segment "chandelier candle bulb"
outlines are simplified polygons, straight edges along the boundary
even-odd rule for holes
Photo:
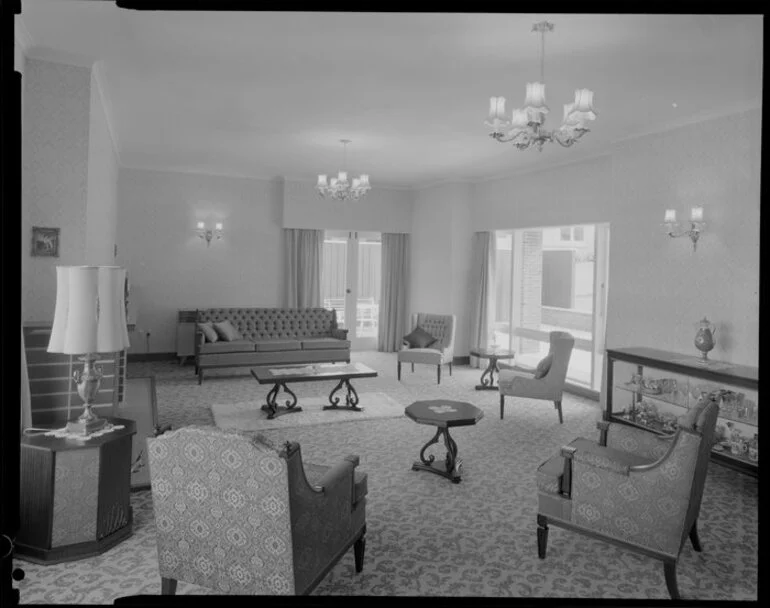
[[[703,207],[693,207],[691,210],[691,222],[703,222]]]

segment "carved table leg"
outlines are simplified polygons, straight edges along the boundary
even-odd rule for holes
[[[462,466],[462,461],[457,457],[458,451],[457,445],[450,435],[448,428],[438,427],[435,435],[423,447],[420,452],[420,461],[415,461],[412,466],[412,470],[423,470],[431,472],[447,478],[456,483],[460,483],[461,479],[460,475]],[[433,455],[425,456],[426,449],[432,445],[438,443],[442,435],[447,452],[443,463],[438,463],[434,464],[435,458]]]
[[[498,390],[498,387],[494,383],[494,376],[495,372],[499,372],[499,370],[496,357],[490,355],[488,365],[482,374],[480,380],[480,384],[476,386],[476,390]]]
[[[302,411],[302,407],[296,407],[297,403],[297,397],[288,387],[285,382],[276,382],[272,389],[268,393],[266,397],[266,404],[260,408],[268,413],[267,419],[272,419],[281,415]],[[292,398],[285,401],[285,406],[279,406],[276,402],[276,397],[281,389]]]
[[[358,395],[354,388],[350,382],[349,378],[342,378],[332,390],[329,396],[330,405],[322,407],[323,410],[340,410],[363,411],[363,408],[358,407],[359,399]],[[340,390],[344,386],[346,390],[345,401],[345,406],[340,406],[340,397],[334,397],[335,393]]]

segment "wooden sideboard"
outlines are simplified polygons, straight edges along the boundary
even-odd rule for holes
[[[195,357],[195,347],[194,343],[195,337],[195,329],[197,318],[197,309],[180,309],[178,312],[178,319],[176,341],[176,354],[179,359],[180,366],[185,364],[187,357]]]

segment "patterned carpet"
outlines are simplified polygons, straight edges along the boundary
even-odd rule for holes
[[[497,392],[474,391],[481,370],[459,366],[437,386],[433,367],[417,366],[413,374],[405,367],[402,384],[395,379],[395,356],[381,353],[354,353],[354,358],[379,371],[380,377],[354,382],[358,392],[384,392],[404,406],[417,399],[446,398],[469,401],[483,409],[485,416],[476,426],[460,428],[453,432],[463,463],[463,482],[456,485],[438,476],[410,469],[421,447],[433,435],[433,428],[416,424],[405,417],[296,427],[264,431],[271,439],[300,441],[306,461],[331,464],[348,454],[358,454],[369,477],[367,504],[367,547],[363,573],[355,575],[352,551],[345,555],[316,589],[314,596],[454,596],[540,598],[668,599],[661,562],[552,526],[546,560],[537,558],[535,529],[536,497],[535,472],[538,465],[578,435],[596,438],[595,422],[600,416],[598,403],[566,394],[564,400],[564,425],[560,425],[552,404],[527,400],[507,400],[505,419],[500,421]],[[694,600],[758,600],[758,488],[756,479],[711,464],[698,525],[704,552],[695,554],[688,542],[682,552],[677,571],[682,598]],[[28,575],[18,586],[22,603],[110,603],[119,596],[160,593],[150,491],[133,493],[134,533],[130,538],[101,556],[48,567],[18,561]],[[199,388],[190,366],[181,368],[170,362],[129,365],[130,376],[156,374],[160,422],[178,427],[190,423],[213,425],[210,404],[263,399],[269,387],[257,385],[246,370],[213,370]],[[298,396],[325,396],[331,388],[324,383],[296,384]],[[177,594],[212,594],[209,590],[180,581]]]

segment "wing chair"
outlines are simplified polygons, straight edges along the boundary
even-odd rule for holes
[[[533,373],[513,369],[509,366],[501,363],[498,381],[500,400],[500,418],[503,419],[505,396],[512,396],[523,397],[553,401],[559,417],[559,422],[563,424],[562,405],[562,398],[568,366],[574,344],[574,337],[567,332],[553,331],[549,335],[550,343],[549,352],[547,356],[552,358],[551,364],[544,376],[540,378],[536,378]]]
[[[580,437],[561,449],[561,453],[542,464],[537,471],[538,501],[537,525],[538,556],[545,559],[549,524],[575,531],[663,561],[666,584],[672,600],[680,598],[676,578],[676,565],[684,544],[689,536],[695,551],[702,551],[697,531],[697,523],[719,406],[708,400],[693,413],[694,424],[681,426],[674,435],[661,435],[625,424],[602,421],[598,423],[601,431],[600,443]]]
[[[359,461],[357,456],[349,456],[332,467],[303,463],[299,443],[286,442],[283,446],[273,446],[263,437],[209,427],[190,426],[148,440],[153,506],[156,521],[158,560],[163,594],[174,594],[179,580],[215,589],[221,593],[271,595],[309,593],[352,545],[354,550],[356,572],[362,571],[365,545],[365,507],[367,488],[367,475],[354,470]]]
[[[437,339],[436,343],[428,348],[409,348],[408,342],[403,342],[400,350],[397,354],[397,374],[399,382],[401,378],[401,366],[403,362],[410,363],[413,371],[415,363],[437,365],[437,383],[440,384],[441,378],[441,366],[448,363],[451,377],[454,352],[456,316],[425,313],[413,313],[411,319],[411,331],[419,326]]]

